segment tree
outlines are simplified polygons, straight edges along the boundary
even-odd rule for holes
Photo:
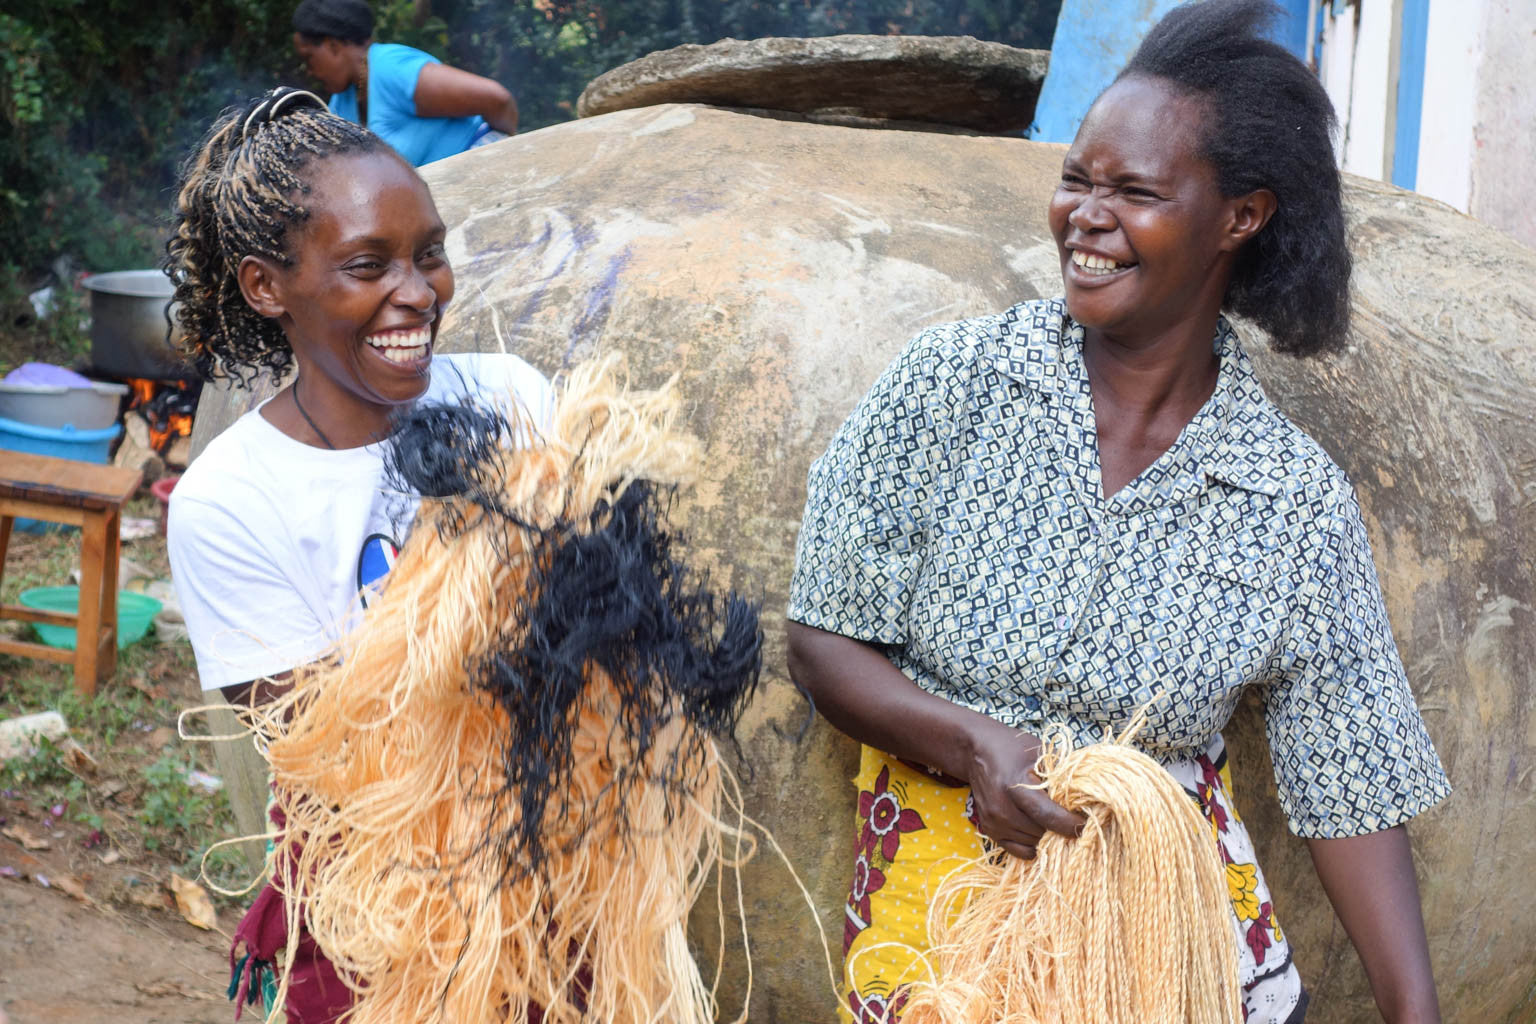
[[[62,252],[97,271],[151,262],[178,165],[221,109],[278,84],[305,84],[290,42],[293,0],[169,0],[155,5],[133,0],[11,0],[0,15],[0,246],[0,265],[13,275],[32,276]],[[584,84],[605,71],[657,49],[721,39],[842,34],[965,34],[1025,47],[1048,47],[1060,0],[376,0],[377,39],[415,45],[451,63],[500,80],[517,94],[526,130],[569,119]]]

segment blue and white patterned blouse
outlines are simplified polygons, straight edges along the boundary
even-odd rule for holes
[[[1281,803],[1297,835],[1327,838],[1364,834],[1401,823],[1443,799],[1450,788],[1410,692],[1390,629],[1354,490],[1329,456],[1267,400],[1230,326],[1222,319],[1213,343],[1221,364],[1215,392],[1166,453],[1111,499],[1102,496],[1094,415],[1082,355],[1083,333],[1059,299],[1020,304],[1003,313],[927,329],[889,366],[812,467],[787,617],[804,624],[886,647],[891,661],[921,687],[1028,732],[1065,724],[1082,744],[1100,740],[1160,693],[1137,745],[1165,762],[1199,755],[1227,722],[1245,687],[1261,688]]]

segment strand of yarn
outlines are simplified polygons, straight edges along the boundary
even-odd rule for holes
[[[1212,830],[1195,803],[1164,768],[1121,740],[1070,749],[1070,740],[1059,734],[1049,737],[1036,770],[1052,800],[1087,818],[1080,837],[1045,833],[1031,862],[998,852],[955,870],[938,886],[929,913],[930,952],[920,959],[934,975],[911,984],[903,1024],[1100,1024],[1112,1021],[1157,1021],[1166,1024],[1235,1024],[1240,1021],[1237,963],[1224,870]]]

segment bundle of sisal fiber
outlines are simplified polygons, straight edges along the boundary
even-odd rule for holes
[[[929,911],[930,965],[937,977],[913,983],[903,1016],[904,1024],[1101,1024],[1105,1022],[1154,1021],[1170,1024],[1238,1024],[1240,1020],[1236,951],[1226,882],[1212,827],[1168,771],[1121,740],[1073,749],[1063,735],[1047,740],[1036,770],[1052,800],[1087,817],[1077,839],[1046,832],[1031,862],[999,852],[959,868],[940,883]]]
[[[547,433],[483,407],[427,408],[411,413],[392,437],[391,475],[425,497],[413,531],[383,589],[331,660],[295,674],[293,691],[261,716],[279,804],[287,819],[272,863],[289,921],[301,918],[357,996],[349,1021],[676,1022],[699,1024],[716,1018],[716,1002],[685,941],[686,918],[705,880],[727,859],[743,858],[742,833],[721,818],[728,784],[715,739],[727,740],[759,674],[761,637],[755,607],[732,595],[719,597],[677,560],[664,520],[666,496],[689,476],[697,445],[676,430],[677,400],[671,391],[631,392],[616,384],[611,361],[572,372]]]

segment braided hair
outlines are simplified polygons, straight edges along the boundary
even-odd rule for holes
[[[303,172],[312,161],[346,153],[393,152],[380,138],[368,130],[331,113],[315,94],[282,86],[243,106],[224,111],[183,168],[174,212],[174,228],[162,266],[175,285],[176,317],[184,332],[182,350],[202,378],[226,377],[246,387],[264,370],[278,379],[291,368],[293,353],[277,321],[260,315],[246,303],[236,277],[241,260],[255,254],[288,268],[295,262],[287,246],[290,226],[304,222],[311,211],[302,202],[310,187]]]
[[[1347,247],[1340,178],[1330,136],[1337,123],[1329,98],[1315,75],[1297,58],[1263,34],[1279,10],[1270,0],[1204,0],[1174,9],[1154,27],[1118,78],[1156,78],[1206,102],[1209,112],[1202,125],[1204,158],[1215,168],[1219,191],[1229,199],[1267,187],[1279,201],[1271,220],[1240,252],[1225,298],[1224,307],[1249,318],[1269,333],[1276,350],[1302,356],[1343,348],[1348,328],[1351,260]]]

